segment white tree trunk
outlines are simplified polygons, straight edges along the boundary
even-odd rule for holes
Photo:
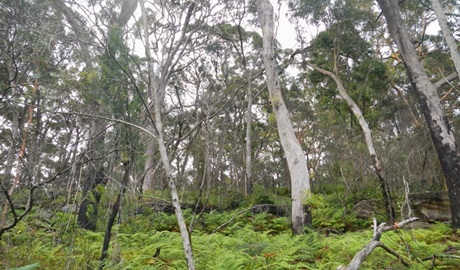
[[[170,189],[172,202],[177,220],[181,236],[187,264],[189,270],[195,270],[191,241],[182,212],[178,195],[172,172],[171,166],[164,140],[162,124],[161,107],[162,109],[162,98],[159,89],[152,88],[153,83],[152,80],[158,76],[154,74],[150,52],[147,13],[145,9],[145,2],[142,0],[141,5],[143,21],[145,50],[148,61],[149,81],[148,83],[149,91],[153,94],[154,122],[157,132],[156,137],[161,158],[166,175],[168,180],[168,184]],[[160,82],[156,85],[166,84],[166,82]]]
[[[371,130],[360,108],[348,94],[340,78],[335,74],[329,71],[323,69],[311,64],[308,65],[319,72],[330,77],[336,82],[339,92],[341,96],[346,102],[351,109],[354,115],[358,121],[365,137],[365,141],[376,173],[380,184],[386,210],[387,217],[387,221],[390,222],[394,220],[395,216],[394,209],[391,197],[391,193],[383,173],[382,165],[375,149]]]
[[[444,14],[443,9],[439,0],[431,0],[433,10],[434,10],[436,16],[442,32],[450,51],[451,57],[455,67],[458,76],[460,76],[460,54],[457,48],[458,48],[457,42],[455,40],[452,33],[451,29],[450,29],[446,18]]]
[[[291,183],[292,213],[292,227],[294,235],[302,233],[305,225],[305,208],[302,202],[304,198],[310,191],[310,186],[308,169],[305,156],[300,144],[295,135],[290,118],[289,113],[285,105],[282,95],[279,83],[278,70],[274,54],[274,32],[273,7],[268,0],[257,0],[257,11],[262,28],[263,38],[263,57],[266,73],[267,84],[274,113],[275,113],[280,140],[285,154],[290,173]]]
[[[156,144],[156,142],[154,138],[150,138],[147,143],[146,153],[147,157],[144,166],[145,175],[142,184],[142,192],[145,193],[145,192],[153,190],[155,188],[154,177],[154,168],[155,162],[153,153],[155,152]],[[154,134],[155,130],[151,127],[147,128]]]
[[[252,192],[252,106],[253,102],[252,91],[252,82],[251,75],[245,64],[245,72],[247,76],[248,80],[247,93],[247,99],[248,101],[246,115],[246,141],[245,162],[245,195],[250,195]]]

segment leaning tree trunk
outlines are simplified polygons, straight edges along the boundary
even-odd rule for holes
[[[273,35],[274,31],[273,11],[273,7],[268,0],[257,0],[257,11],[262,28],[263,38],[263,57],[266,73],[267,84],[274,113],[275,113],[280,140],[285,154],[289,170],[291,181],[292,215],[292,229],[294,234],[301,234],[305,225],[305,208],[302,202],[305,195],[310,192],[309,174],[305,156],[300,144],[296,137],[288,112],[283,99],[279,83],[278,70],[274,54],[274,39]]]
[[[172,202],[177,220],[181,236],[188,269],[193,270],[195,269],[190,235],[187,228],[181,208],[180,201],[178,195],[174,178],[172,174],[172,170],[164,139],[162,115],[163,97],[162,97],[168,76],[161,77],[156,88],[153,87],[155,78],[159,78],[159,76],[155,76],[150,50],[149,34],[147,14],[145,7],[145,0],[141,1],[142,22],[145,45],[145,51],[148,63],[148,91],[153,95],[153,121],[156,131],[156,140],[163,167],[166,174],[171,196]],[[187,16],[185,20],[184,33],[187,28],[191,16],[195,6],[195,4],[191,3],[188,9]],[[177,46],[179,46],[185,42],[185,35],[183,35]],[[168,59],[169,64],[165,64],[164,69],[170,68],[172,59]],[[147,106],[145,109],[148,110]]]
[[[455,40],[446,18],[444,14],[442,6],[439,0],[431,0],[433,10],[436,16],[445,40],[449,48],[450,54],[457,73],[460,77],[460,54],[458,48],[457,42]]]
[[[460,228],[460,158],[454,134],[445,115],[438,95],[434,86],[430,81],[418,57],[409,35],[408,31],[400,13],[398,0],[377,0],[386,19],[390,33],[399,49],[409,78],[411,82],[421,106],[421,109],[427,122],[431,137],[439,158],[446,181],[451,206],[452,218],[452,228]]]
[[[357,119],[364,134],[366,144],[376,173],[379,181],[384,202],[387,218],[387,222],[391,223],[395,221],[395,212],[392,200],[391,192],[386,179],[385,179],[381,163],[374,146],[374,141],[372,137],[372,132],[360,108],[355,102],[348,94],[343,84],[341,79],[335,74],[329,71],[323,69],[311,64],[308,65],[319,72],[330,77],[336,82],[339,92],[342,97],[346,102],[351,109],[354,115]]]

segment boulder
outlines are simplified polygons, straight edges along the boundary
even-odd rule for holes
[[[369,199],[367,200],[363,200],[359,202],[355,205],[353,209],[353,213],[355,213],[358,218],[370,218],[375,217],[379,209],[379,204],[378,200],[373,199]]]
[[[448,196],[447,191],[440,191],[436,192],[427,192],[413,193],[409,194],[409,202],[412,213],[411,216],[418,217],[423,221],[428,222],[436,222],[434,221],[446,222],[451,221],[451,217],[450,202]]]

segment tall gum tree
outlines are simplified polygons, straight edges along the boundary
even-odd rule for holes
[[[187,35],[186,35],[192,14],[196,5],[192,2],[187,8],[186,16],[181,36],[176,46],[172,48],[171,54],[167,57],[165,63],[155,72],[153,65],[153,59],[151,55],[150,40],[148,24],[148,16],[145,5],[145,1],[141,1],[142,19],[143,36],[148,67],[148,91],[152,93],[153,101],[153,120],[149,111],[150,108],[145,108],[148,112],[156,131],[156,140],[160,154],[162,164],[167,177],[168,185],[170,190],[172,203],[176,216],[181,236],[187,264],[189,270],[195,269],[192,249],[190,235],[187,228],[182,211],[170,160],[165,142],[163,129],[162,110],[164,107],[164,92],[172,71],[175,65],[174,58],[177,52],[180,56],[189,40]],[[156,82],[153,80],[160,80]]]
[[[374,145],[374,141],[370,127],[363,114],[362,111],[356,103],[347,92],[342,81],[338,75],[331,72],[323,69],[311,64],[308,65],[313,68],[313,69],[323,74],[328,76],[334,80],[337,85],[338,90],[343,99],[344,99],[352,111],[358,122],[364,134],[365,142],[377,176],[380,184],[382,194],[384,201],[385,208],[387,216],[387,220],[389,223],[395,221],[395,212],[392,200],[390,189],[386,179],[385,178],[384,173],[381,162]]]
[[[279,82],[278,69],[274,54],[274,18],[273,7],[268,0],[257,0],[257,11],[263,34],[263,57],[266,74],[267,85],[273,110],[275,115],[280,139],[288,165],[291,181],[292,217],[292,230],[294,234],[301,234],[305,225],[305,207],[302,202],[304,198],[310,191],[310,186],[308,169],[305,156],[300,144],[295,134],[290,118],[288,110],[284,102]]]
[[[457,43],[454,38],[453,34],[450,28],[441,4],[439,0],[431,0],[432,7],[437,19],[444,37],[449,49],[452,61],[453,62],[458,76],[460,76],[460,55]]]
[[[414,89],[420,104],[421,110],[425,118],[444,174],[451,206],[452,222],[452,228],[460,228],[460,158],[457,143],[449,122],[445,114],[435,87],[430,81],[419,59],[416,51],[410,37],[406,26],[401,16],[398,0],[377,0],[378,3],[386,20],[390,34],[399,49],[408,76]]]

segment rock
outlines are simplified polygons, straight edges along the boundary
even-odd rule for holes
[[[379,209],[379,204],[378,200],[373,199],[369,199],[367,200],[363,200],[359,202],[355,205],[353,209],[353,213],[355,213],[358,218],[370,218],[375,217],[375,216]]]
[[[62,212],[69,213],[77,213],[77,210],[78,208],[76,204],[68,204],[64,206],[61,209]]]
[[[412,216],[419,217],[422,221],[429,222],[440,221],[442,222],[451,221],[451,217],[450,202],[446,191],[439,191],[437,192],[429,192],[413,193],[409,194],[409,198],[410,206],[412,212]]]

